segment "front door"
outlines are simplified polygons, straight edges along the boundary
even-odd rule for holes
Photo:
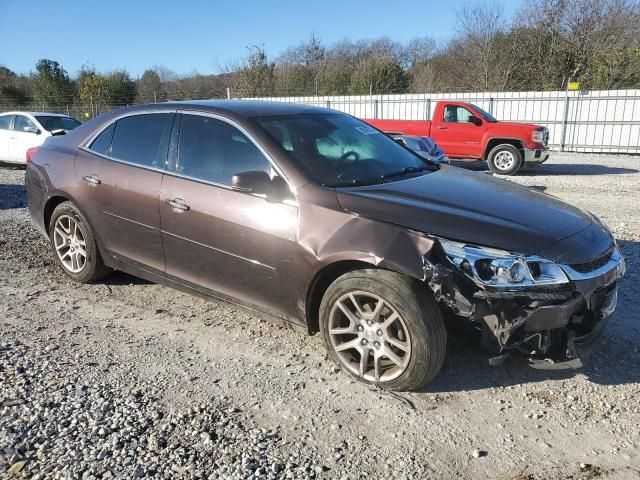
[[[437,124],[432,127],[432,137],[436,144],[442,148],[446,155],[458,158],[479,158],[482,154],[482,139],[484,128],[469,122],[468,118],[474,115],[472,112],[463,106],[455,104],[446,104],[443,109],[443,116]]]
[[[14,121],[13,131],[10,132],[9,152],[9,161],[14,162],[26,162],[26,151],[30,148],[36,146],[41,145],[44,139],[43,132],[40,132],[34,122],[24,115],[16,115]]]
[[[275,204],[263,196],[235,191],[230,188],[232,174],[246,171],[264,171],[272,176],[276,174],[270,162],[258,147],[242,132],[222,119],[196,114],[184,114],[179,129],[179,145],[176,163],[171,174],[166,175],[163,182],[160,207],[167,276],[178,282],[217,293],[273,313],[278,313],[282,308],[282,274],[296,249],[297,208],[292,198]]]
[[[79,150],[76,159],[76,180],[78,187],[78,201],[108,252],[119,260],[158,275],[164,275],[164,260],[160,228],[159,199],[167,153],[168,143],[174,112],[127,116],[110,125],[86,148]]]

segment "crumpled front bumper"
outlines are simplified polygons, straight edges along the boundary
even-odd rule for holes
[[[540,333],[540,342],[544,333],[548,348],[529,352],[531,366],[538,369],[556,370],[570,368],[580,368],[591,354],[594,345],[602,334],[617,305],[618,295],[618,287],[617,282],[625,273],[626,268],[624,259],[616,249],[606,263],[592,272],[580,273],[567,266],[563,266],[573,285],[574,293],[570,299],[558,304],[538,306],[526,319],[523,328],[526,335]]]

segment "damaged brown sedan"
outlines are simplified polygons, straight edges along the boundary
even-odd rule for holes
[[[26,175],[30,214],[38,228],[49,238],[53,254],[65,273],[78,282],[96,282],[115,269],[203,296],[227,301],[321,334],[333,359],[357,379],[395,390],[415,390],[430,381],[442,367],[446,344],[445,317],[476,327],[495,365],[514,352],[524,353],[537,368],[579,367],[584,347],[599,334],[616,307],[616,282],[624,273],[624,261],[609,230],[595,217],[543,193],[483,174],[429,162],[363,122],[342,113],[303,105],[245,101],[190,101],[138,106],[112,112],[90,121],[62,137],[48,139],[38,152],[31,152]]]

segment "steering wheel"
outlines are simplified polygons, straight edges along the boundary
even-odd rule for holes
[[[350,150],[341,155],[340,160],[346,160],[350,157],[354,157],[353,158],[354,161],[358,161],[360,158],[360,156],[358,152],[351,150]]]

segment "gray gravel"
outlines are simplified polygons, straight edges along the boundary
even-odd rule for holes
[[[452,336],[443,371],[424,392],[399,395],[384,393],[355,382],[328,361],[320,339],[254,318],[250,314],[117,273],[99,285],[76,285],[63,276],[53,263],[47,244],[32,227],[26,210],[22,170],[0,167],[0,475],[23,466],[17,478],[369,478],[622,479],[640,477],[640,336],[639,311],[640,219],[640,157],[554,154],[549,164],[511,179],[547,192],[598,214],[615,232],[628,263],[628,273],[620,291],[619,311],[588,366],[577,372],[538,372],[517,359],[502,367],[489,367],[474,337]]]

